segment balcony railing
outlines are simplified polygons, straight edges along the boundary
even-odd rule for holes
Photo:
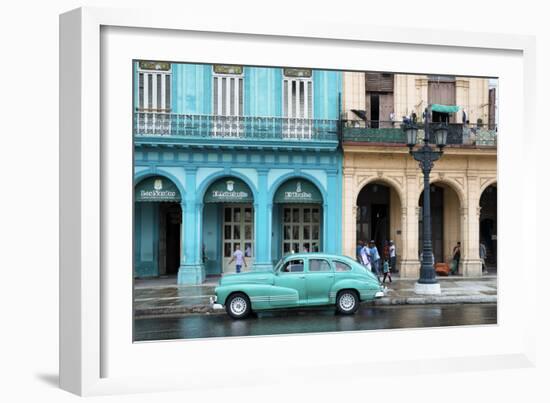
[[[377,121],[347,120],[343,122],[343,142],[350,142],[379,143],[402,144],[406,144],[406,137],[401,127],[401,121]],[[447,144],[453,146],[459,146],[463,145],[472,146],[487,146],[494,147],[497,143],[497,128],[486,125],[474,125],[456,124],[452,123],[448,125]],[[420,143],[424,138],[424,127],[423,123],[419,122],[418,138],[417,142]],[[430,142],[435,143],[434,131],[430,131]],[[430,128],[440,124],[438,123],[431,123]]]
[[[317,141],[338,142],[339,120],[333,120],[273,117],[226,116],[177,114],[150,112],[134,112],[134,135],[138,137],[156,137],[197,139],[250,140]]]

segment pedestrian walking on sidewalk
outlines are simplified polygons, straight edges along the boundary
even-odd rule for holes
[[[231,260],[227,263],[230,264],[234,261],[235,261],[236,273],[240,273],[243,265],[243,263],[246,268],[247,264],[243,253],[240,248],[240,244],[237,244]]]
[[[389,277],[389,282],[392,283],[392,279],[390,269],[389,263],[387,259],[385,259],[383,265],[383,279],[382,283],[385,283],[387,277],[388,279]]]
[[[368,270],[372,271],[372,265],[367,246],[363,241],[361,241],[362,247],[360,251],[360,257],[361,261],[360,263]]]
[[[396,246],[393,240],[390,240],[389,245],[389,255],[390,271],[394,273],[397,273],[396,260]]]
[[[377,248],[374,240],[371,240],[369,243],[368,253],[370,257],[372,267],[372,271],[379,277],[380,275],[380,255]]]
[[[357,243],[356,250],[356,260],[361,264],[363,264],[363,261],[361,256],[362,250],[364,246],[364,242],[361,240],[360,239]]]

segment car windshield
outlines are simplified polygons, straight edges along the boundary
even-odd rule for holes
[[[283,260],[285,259],[280,259],[276,265],[273,270],[274,272],[275,273],[279,271],[283,263]]]

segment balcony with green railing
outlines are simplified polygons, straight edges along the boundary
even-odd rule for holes
[[[353,120],[346,120],[342,122],[342,139],[344,143],[352,144],[391,145],[404,145],[407,143],[405,134],[401,127],[402,122],[398,121],[375,121]],[[480,124],[473,125],[448,123],[447,145],[453,147],[496,147],[497,143],[497,127],[493,125],[492,126]],[[419,144],[424,138],[424,123],[418,122],[418,140]],[[430,127],[438,126],[441,123],[430,123]],[[430,142],[435,143],[435,139],[431,138]],[[434,135],[434,131],[431,131],[431,137]]]
[[[339,120],[275,117],[231,116],[179,114],[152,112],[135,112],[133,124],[134,141],[136,145],[153,145],[168,144],[173,146],[190,147],[218,147],[285,148],[293,148],[336,149],[339,143]]]

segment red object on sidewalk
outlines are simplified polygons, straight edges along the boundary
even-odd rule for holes
[[[450,268],[448,264],[446,263],[436,263],[435,266],[436,275],[447,276],[450,274]]]

